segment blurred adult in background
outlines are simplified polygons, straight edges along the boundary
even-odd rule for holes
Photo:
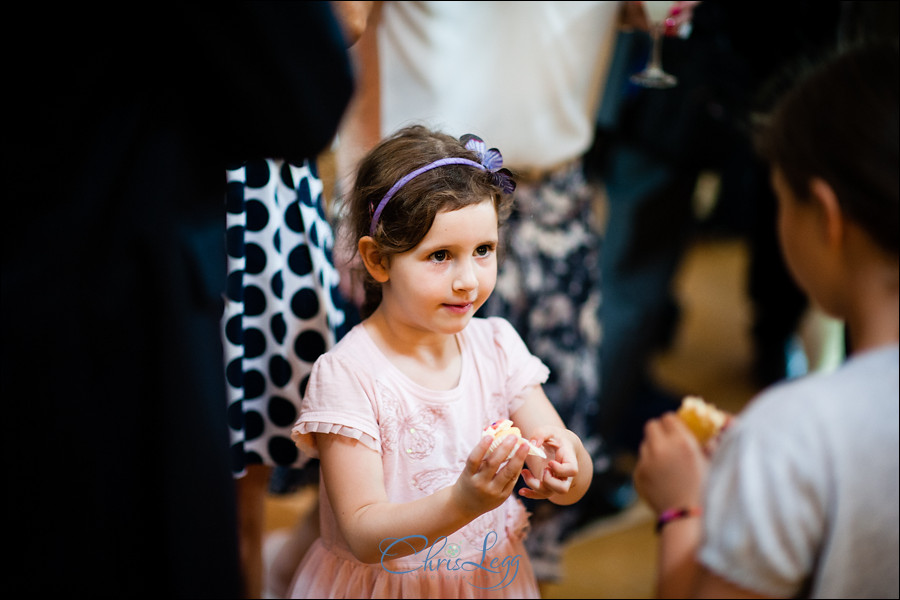
[[[242,596],[220,325],[225,287],[225,215],[223,200],[226,166],[273,155],[297,162],[316,155],[330,142],[352,91],[352,77],[343,37],[328,2],[305,2],[105,8],[102,14],[85,14],[85,7],[55,7],[51,13],[28,10],[17,23],[21,41],[10,66],[14,92],[4,139],[9,180],[2,264],[2,394],[10,403],[7,459],[16,483],[7,515],[26,528],[10,542],[17,556],[10,568],[14,590],[49,594],[226,597]]]
[[[324,215],[323,187],[314,158],[297,164],[277,159],[255,159],[227,170],[228,284],[222,325],[228,397],[228,420],[237,490],[243,568],[249,597],[264,596],[263,542],[266,494],[271,491],[285,493],[318,481],[318,463],[307,461],[290,438],[290,425],[296,419],[313,361],[336,343],[347,321],[338,289],[338,274],[331,261],[333,233]],[[291,481],[275,488],[272,474],[275,467],[291,469]]]
[[[730,2],[673,3],[673,7],[695,3],[689,35],[667,35],[662,46],[663,68],[678,78],[677,86],[667,89],[642,89],[628,83],[628,76],[644,67],[648,36],[638,31],[621,33],[615,63],[598,120],[596,143],[587,157],[588,172],[604,184],[609,204],[601,264],[603,300],[600,310],[603,333],[600,373],[616,375],[602,377],[598,428],[614,456],[629,456],[636,452],[646,420],[676,407],[684,390],[661,390],[649,371],[652,357],[674,338],[680,310],[672,294],[672,280],[690,241],[699,233],[746,239],[750,258],[747,291],[752,304],[753,371],[761,387],[788,376],[789,347],[808,308],[806,297],[791,279],[782,259],[775,235],[775,198],[768,183],[768,168],[755,157],[749,135],[750,115],[764,94],[763,84],[794,56],[815,54],[833,45],[852,21],[857,2],[797,2],[782,6],[776,19],[748,19],[745,7]],[[712,172],[719,183],[714,212],[700,226],[694,208],[694,194],[700,174]]]
[[[283,596],[309,541],[318,535],[317,512],[301,520],[292,536],[281,543],[273,542],[275,559],[267,570],[264,560],[265,495],[293,493],[302,486],[318,484],[318,461],[302,455],[290,437],[290,430],[296,420],[312,364],[353,325],[338,287],[339,275],[333,263],[333,231],[326,215],[325,192],[316,156],[297,162],[274,157],[254,159],[228,166],[226,204],[228,285],[222,322],[228,399],[228,420],[237,493],[241,555],[248,597]],[[365,28],[372,1],[331,1],[332,6],[348,47],[357,41]]]

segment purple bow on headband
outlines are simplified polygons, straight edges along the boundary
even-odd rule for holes
[[[377,206],[369,205],[372,216],[370,227],[370,235],[375,235],[376,228],[382,212],[392,197],[408,182],[422,173],[441,166],[456,164],[469,165],[488,172],[491,176],[492,182],[506,194],[512,193],[517,188],[510,171],[502,167],[502,156],[497,148],[486,149],[486,145],[482,139],[472,134],[465,134],[460,139],[465,148],[476,153],[478,158],[478,162],[459,157],[450,157],[437,160],[427,164],[409,173],[403,177],[392,186],[381,200]]]
[[[465,134],[459,140],[464,144],[465,148],[476,153],[479,161],[491,175],[493,183],[499,187],[504,193],[509,194],[513,192],[516,187],[516,183],[512,177],[512,173],[508,169],[502,168],[503,161],[502,156],[497,148],[493,148],[487,149],[484,141],[480,138],[472,134]]]

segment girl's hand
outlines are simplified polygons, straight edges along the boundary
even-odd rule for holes
[[[639,451],[639,459],[634,472],[635,490],[657,513],[668,509],[701,506],[704,487],[709,466],[709,458],[688,428],[675,413],[668,413],[659,418],[649,421],[645,427],[645,436]]]
[[[525,497],[535,499],[547,499],[553,496],[566,494],[570,489],[574,477],[578,475],[579,469],[576,451],[566,431],[555,427],[546,427],[535,430],[536,436],[533,442],[542,447],[548,455],[548,459],[531,456],[527,458],[529,467],[522,470],[523,480],[528,487],[520,489],[519,494]]]
[[[506,436],[498,447],[490,453],[489,448],[493,440],[492,436],[484,436],[467,458],[466,465],[453,487],[454,498],[464,512],[474,518],[501,505],[512,492],[522,468],[528,451],[527,446],[523,444],[508,461],[507,458],[517,442],[515,436]]]

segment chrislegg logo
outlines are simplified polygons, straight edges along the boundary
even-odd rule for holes
[[[518,572],[520,555],[502,557],[496,556],[489,556],[488,552],[498,542],[498,536],[495,531],[490,531],[485,536],[479,561],[463,560],[458,557],[462,548],[457,544],[448,542],[444,535],[429,545],[427,536],[415,535],[398,538],[387,538],[382,541],[379,547],[382,568],[393,574],[404,574],[417,573],[421,576],[447,576],[466,577],[468,584],[479,589],[490,590],[502,589],[512,583]],[[413,549],[411,556],[417,558],[422,554],[422,564],[406,570],[396,571],[385,565],[385,561],[402,554],[408,549]],[[496,579],[495,585],[483,586],[475,584],[476,574],[485,573],[489,582]],[[427,547],[420,551],[414,549],[413,541],[423,541]]]

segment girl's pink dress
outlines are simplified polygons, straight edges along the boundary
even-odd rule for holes
[[[403,504],[455,483],[468,455],[481,438],[483,427],[495,421],[507,418],[522,404],[521,392],[546,380],[549,369],[531,353],[509,323],[501,318],[475,319],[457,337],[462,354],[462,369],[458,387],[443,392],[422,387],[401,373],[380,351],[361,324],[354,327],[339,344],[315,363],[293,436],[298,445],[307,455],[316,456],[312,433],[333,433],[354,438],[381,455],[389,501]],[[353,556],[339,530],[324,488],[320,486],[321,536],[309,550],[292,584],[292,598],[539,598],[539,590],[522,542],[529,522],[522,504],[513,494],[499,507],[443,539],[429,541],[430,546],[417,554],[373,564],[362,563]],[[385,540],[382,547],[389,555],[391,542],[402,548],[404,540]]]

